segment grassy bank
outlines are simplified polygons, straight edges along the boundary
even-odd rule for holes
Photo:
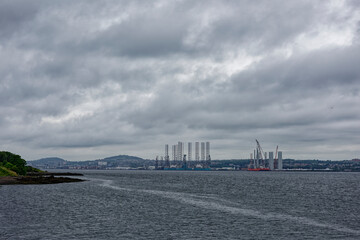
[[[0,166],[0,176],[18,176],[18,175],[17,173],[2,166]]]

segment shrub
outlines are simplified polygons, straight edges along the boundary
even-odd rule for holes
[[[8,169],[4,167],[0,166],[0,176],[17,176],[17,173]]]
[[[0,166],[2,166],[15,172],[20,175],[25,175],[26,173],[26,161],[23,159],[22,159],[20,155],[12,154],[14,153],[4,151],[0,151]]]

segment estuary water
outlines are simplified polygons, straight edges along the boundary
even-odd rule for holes
[[[125,171],[109,170],[107,171],[80,171],[88,181],[84,182],[49,185],[22,185],[0,186],[0,239],[148,239],[360,239],[360,173],[278,172],[251,172],[239,171],[235,172],[185,171]]]

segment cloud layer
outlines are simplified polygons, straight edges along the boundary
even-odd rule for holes
[[[149,158],[163,154],[163,145],[184,141],[212,141],[212,159],[247,158],[255,145],[255,138],[259,140],[265,151],[274,151],[277,144],[287,157],[301,159],[350,159],[360,156],[360,7],[357,1],[153,1],[5,1],[0,2],[0,145],[2,149],[17,152],[28,160],[49,156],[59,156],[71,160],[93,159],[118,154],[128,154]]]

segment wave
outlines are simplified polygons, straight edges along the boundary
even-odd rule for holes
[[[113,181],[111,180],[99,179],[95,179],[103,181],[99,186],[107,187],[115,190],[124,191],[133,191],[160,196],[197,207],[211,210],[215,210],[231,214],[252,217],[268,221],[274,220],[289,221],[311,226],[330,229],[335,230],[341,232],[353,234],[360,235],[360,231],[348,228],[343,226],[327,223],[319,222],[315,220],[309,218],[303,217],[299,217],[285,214],[277,213],[266,213],[256,210],[245,208],[238,207],[239,204],[234,202],[217,197],[205,195],[176,192],[155,190],[135,189],[129,188],[119,187],[112,185]]]

